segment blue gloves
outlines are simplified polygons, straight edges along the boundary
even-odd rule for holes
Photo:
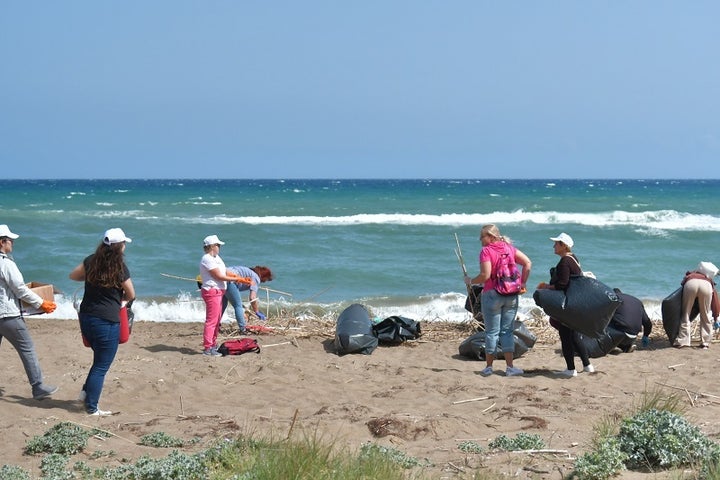
[[[720,321],[715,321],[713,325],[714,329],[716,330],[720,329]]]
[[[641,341],[642,346],[645,348],[649,347],[650,343],[650,338],[647,336],[643,336],[642,340]]]
[[[265,321],[267,317],[262,312],[258,311],[259,312],[256,312],[257,317],[262,321]]]

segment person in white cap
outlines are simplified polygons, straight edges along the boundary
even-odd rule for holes
[[[555,237],[549,237],[553,242],[554,253],[561,257],[558,263],[551,271],[551,278],[549,283],[542,282],[536,287],[540,289],[567,290],[572,275],[582,275],[582,269],[578,259],[572,251],[574,242],[570,235],[564,232]],[[566,378],[577,377],[574,358],[576,353],[580,356],[583,366],[583,372],[592,373],[596,370],[590,362],[588,350],[580,338],[579,333],[566,326],[554,318],[550,318],[550,324],[558,330],[561,342],[561,348],[567,370],[556,372],[558,376]]]
[[[42,373],[33,343],[20,309],[20,300],[37,308],[41,308],[45,313],[52,313],[57,305],[53,302],[44,300],[27,286],[20,271],[11,256],[13,250],[14,242],[20,236],[10,231],[8,225],[2,224],[0,228],[0,342],[4,336],[13,345],[21,359],[32,390],[33,398],[39,400],[46,398],[57,391],[58,387],[44,383]]]
[[[691,345],[691,326],[690,313],[696,300],[699,307],[701,343],[699,348],[708,349],[711,343],[713,335],[713,325],[708,316],[708,311],[712,311],[713,318],[716,323],[720,312],[720,303],[715,286],[714,278],[718,273],[718,268],[710,262],[700,262],[695,270],[687,272],[681,283],[683,287],[681,323],[678,335],[673,346],[677,348],[687,347]]]
[[[200,268],[201,296],[206,304],[206,315],[203,333],[203,355],[216,357],[222,355],[218,350],[217,339],[223,314],[223,300],[227,286],[226,281],[241,281],[241,277],[233,273],[228,273],[225,265],[219,254],[220,246],[226,244],[216,235],[209,235],[203,239],[204,254],[201,259]]]
[[[20,236],[10,231],[8,225],[2,224],[0,228],[0,342],[4,336],[13,345],[21,359],[32,390],[33,398],[39,400],[46,398],[57,391],[58,387],[44,383],[42,373],[34,346],[20,309],[20,300],[37,308],[41,308],[46,313],[52,313],[56,308],[56,304],[51,301],[45,301],[25,284],[23,277],[11,256],[15,240]]]
[[[135,298],[135,291],[129,270],[124,260],[125,245],[133,241],[119,228],[111,228],[105,232],[94,253],[88,256],[70,272],[69,278],[76,281],[84,281],[84,294],[79,310],[80,327],[83,336],[88,342],[93,351],[93,362],[79,396],[79,400],[83,401],[88,414],[98,416],[112,415],[112,411],[100,410],[98,405],[102,392],[105,378],[116,356],[120,339],[120,312],[122,305],[131,303]]]

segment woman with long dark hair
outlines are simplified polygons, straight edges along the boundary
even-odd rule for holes
[[[120,228],[113,228],[106,231],[104,236],[94,253],[85,258],[68,276],[73,280],[85,282],[83,298],[79,310],[80,325],[82,334],[93,351],[93,362],[80,395],[80,400],[84,402],[87,414],[104,416],[111,415],[111,411],[99,410],[98,404],[102,391],[105,377],[116,355],[120,338],[120,310],[123,305],[132,302],[135,298],[135,292],[128,268],[124,260],[125,245],[131,241]]]

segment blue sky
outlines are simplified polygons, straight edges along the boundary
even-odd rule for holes
[[[0,152],[5,178],[720,178],[720,36],[717,29],[720,1],[485,1],[481,0],[377,1],[88,1],[32,2],[3,0],[0,6]]]

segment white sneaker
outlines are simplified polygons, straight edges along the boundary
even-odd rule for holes
[[[595,371],[595,369],[593,365],[591,363],[583,368],[583,372],[590,373],[594,373]]]
[[[493,367],[491,366],[487,366],[489,367],[485,367],[480,373],[481,376],[489,376],[493,374]]]
[[[109,416],[113,414],[111,411],[106,411],[98,409],[94,412],[89,414],[89,415],[94,416]]]
[[[519,368],[508,366],[506,369],[506,373],[505,371],[506,376],[519,376],[524,374],[523,370]]]
[[[573,369],[574,370],[569,370],[559,371],[555,372],[555,375],[564,378],[569,378],[576,377],[577,375],[577,371]]]

